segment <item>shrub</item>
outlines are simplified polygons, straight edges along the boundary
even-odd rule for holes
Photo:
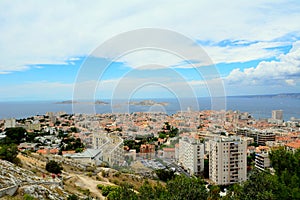
[[[77,195],[73,194],[71,195],[69,195],[67,199],[68,200],[78,200],[79,199]]]
[[[102,195],[104,196],[108,196],[110,192],[116,191],[118,188],[118,186],[105,186],[100,184],[96,186],[98,187],[97,188],[101,190],[102,191]]]
[[[46,164],[46,170],[51,173],[57,174],[61,173],[62,168],[63,169],[56,161],[52,160],[50,161]]]
[[[26,200],[34,200],[34,196],[33,198],[32,196],[28,194],[24,194],[23,199]]]

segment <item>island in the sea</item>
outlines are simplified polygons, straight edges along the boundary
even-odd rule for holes
[[[153,100],[145,100],[141,101],[133,101],[129,102],[130,105],[145,106],[152,106],[157,105],[166,106],[170,103],[166,102],[157,102]]]
[[[66,100],[66,101],[55,102],[55,104],[91,104],[104,105],[108,105],[109,103],[103,101],[97,100],[93,102],[81,101]]]

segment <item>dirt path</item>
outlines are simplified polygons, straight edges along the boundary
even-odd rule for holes
[[[76,174],[68,170],[67,171],[63,171],[63,175],[66,179],[67,177],[66,184],[71,187],[68,187],[72,190],[74,189],[74,191],[69,191],[70,192],[74,192],[74,193],[78,192],[76,188],[72,188],[74,185],[83,189],[89,189],[92,195],[97,197],[101,199],[105,199],[101,192],[97,187],[98,184],[107,185],[116,185],[114,184],[109,182],[107,178],[101,177],[103,181],[99,181],[95,180],[92,178],[82,174]],[[21,160],[23,162],[30,166],[39,168],[40,169],[45,170],[44,167],[45,169],[46,162],[37,159],[29,156],[25,156],[21,154],[17,155]],[[72,181],[75,184],[71,184]]]
[[[86,176],[77,174],[70,174],[68,175],[72,177],[69,179],[73,179],[75,184],[75,186],[85,189],[89,189],[90,192],[94,195],[101,199],[105,199],[101,192],[97,187],[98,184],[107,185],[115,185],[109,182],[102,181],[98,181]]]

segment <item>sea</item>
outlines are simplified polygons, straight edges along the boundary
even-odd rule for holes
[[[74,113],[121,113],[144,112],[164,112],[170,115],[180,111],[189,111],[187,110],[196,111],[217,109],[232,110],[237,110],[243,112],[247,112],[257,119],[262,119],[271,118],[272,110],[282,110],[284,119],[286,121],[290,120],[291,117],[300,118],[300,98],[288,97],[277,98],[265,97],[228,97],[221,101],[222,106],[215,106],[219,103],[211,98],[205,97],[204,98],[190,99],[187,98],[183,99],[150,99],[160,104],[152,105],[132,105],[128,103],[128,100],[102,100],[108,104],[94,104],[88,103],[78,104],[58,103],[58,101],[22,101],[0,102],[0,119],[14,118],[18,119],[30,117],[36,115],[44,115],[48,112],[65,112],[69,114]],[[133,101],[142,101],[146,99],[136,99]]]

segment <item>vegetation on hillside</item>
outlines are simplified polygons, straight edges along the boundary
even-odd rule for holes
[[[143,184],[136,192],[130,184],[122,184],[118,187],[104,186],[97,187],[103,191],[109,200],[124,199],[150,199],[184,200],[187,199],[191,200],[196,199],[206,199],[213,200],[217,199],[234,200],[244,199],[249,200],[256,199],[260,200],[271,199],[300,199],[300,150],[294,153],[293,153],[282,148],[275,150],[273,150],[270,156],[272,164],[276,172],[272,175],[272,173],[260,171],[256,169],[252,171],[247,181],[227,186],[227,194],[222,197],[219,194],[223,186],[209,186],[209,191],[206,189],[204,181],[199,178],[189,178],[182,175],[176,176],[172,179],[168,180],[165,186],[158,182],[155,184],[151,184],[145,180]]]
[[[5,138],[0,140],[0,144],[19,144],[25,139],[26,135],[27,134],[25,129],[21,127],[18,127],[14,128],[7,128],[5,129],[5,133],[6,137]]]
[[[17,146],[18,145],[11,143],[13,144],[5,144],[0,145],[0,159],[6,160],[10,162],[14,163],[18,165],[20,165],[20,163],[21,163],[19,158],[17,158],[18,152],[19,152]]]
[[[21,164],[20,160],[17,157],[17,156],[19,152],[17,145],[21,143],[24,139],[26,136],[26,131],[24,128],[18,127],[16,128],[7,128],[5,129],[5,133],[6,137],[0,140],[0,159],[6,160],[16,164],[19,165]]]

